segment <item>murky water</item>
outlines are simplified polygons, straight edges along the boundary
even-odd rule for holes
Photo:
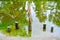
[[[47,36],[47,37],[51,36],[52,37],[53,36],[60,37],[59,35],[60,33],[60,27],[59,27],[51,22],[48,21],[50,20],[46,19],[46,21],[41,23],[40,21],[39,23],[39,20],[36,16],[36,14],[33,8],[34,7],[35,7],[34,3],[32,3],[31,6],[31,12],[32,24],[32,36],[35,37],[39,37],[43,36],[43,37]],[[45,13],[48,19],[48,17],[49,15],[51,10],[47,10],[47,12]],[[43,24],[46,24],[46,32],[43,31]],[[53,33],[51,33],[51,27],[55,28],[53,29]]]
[[[50,18],[48,18],[51,11],[52,10],[48,10],[45,12],[43,13],[47,16],[47,20],[46,18],[45,22],[40,22],[38,17],[35,16],[37,15],[35,9],[34,11],[35,5],[33,2],[30,4],[31,12],[32,24],[32,37],[46,37],[44,36],[50,37],[54,36],[55,37],[60,37],[59,35],[60,33],[60,27],[59,27],[56,25],[51,21],[51,23],[48,19]],[[46,24],[46,31],[44,33],[43,28],[43,24]],[[53,6],[54,4],[54,9],[56,6],[56,2],[55,5],[53,1],[51,4]],[[51,27],[55,28],[53,30],[53,34],[51,31]],[[27,33],[28,35],[28,28],[26,28]],[[55,12],[56,11],[55,8],[52,12]],[[27,4],[26,6],[26,11],[27,9]],[[1,33],[0,36],[2,35]],[[48,8],[50,8],[49,6]],[[1,20],[0,22],[1,24]],[[48,2],[47,1],[47,3],[48,3]],[[42,18],[42,20],[43,20],[43,19]]]

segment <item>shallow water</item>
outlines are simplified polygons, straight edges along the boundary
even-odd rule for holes
[[[46,21],[41,23],[40,21],[39,23],[39,20],[36,16],[36,14],[33,8],[34,7],[36,6],[32,3],[31,6],[31,12],[32,24],[32,37],[46,37],[44,36],[48,37],[52,37],[52,36],[56,37],[60,37],[59,35],[60,33],[60,27],[59,27],[51,22],[47,19],[46,18]],[[45,13],[48,19],[48,17],[49,15],[51,10],[47,10],[47,12]],[[46,24],[46,32],[43,31],[43,24]],[[51,33],[51,27],[55,28],[53,29],[53,33]]]
[[[34,11],[35,6],[36,5],[32,2],[30,6],[31,10],[31,14],[32,22],[32,37],[46,37],[44,36],[49,37],[60,37],[59,35],[60,33],[60,27],[59,27],[56,25],[51,21],[51,23],[48,19],[50,19],[48,17],[51,11],[52,10],[48,10],[45,12],[44,13],[47,17],[48,18],[45,20],[46,21],[41,23],[39,20],[40,19],[35,16],[37,15],[35,9]],[[43,28],[43,24],[46,24],[46,31],[44,33]],[[54,9],[56,6],[56,2],[55,5],[53,1],[51,4],[49,3],[52,7],[54,4]],[[51,33],[51,29],[52,25],[54,28],[53,33]],[[28,28],[26,27],[27,35],[28,33]],[[56,12],[55,8],[52,12]],[[28,9],[26,4],[26,11]],[[4,35],[0,33],[0,36],[2,36]],[[1,24],[1,19],[0,22]],[[49,6],[48,8],[50,8]],[[48,5],[48,2],[47,3]],[[43,19],[42,18],[42,20],[43,20]]]

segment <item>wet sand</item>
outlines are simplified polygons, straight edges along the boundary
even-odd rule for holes
[[[28,37],[30,38],[26,37],[11,37],[5,36],[3,37],[4,36],[0,37],[0,40],[60,40],[60,38],[51,36],[52,37],[45,37],[47,36],[41,37]]]

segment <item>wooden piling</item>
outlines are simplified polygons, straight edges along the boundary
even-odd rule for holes
[[[29,18],[28,27],[28,33],[30,37],[31,35],[32,29],[31,24],[31,20]]]
[[[52,27],[51,27],[51,31],[52,33],[54,28]]]
[[[31,17],[30,6],[29,2],[28,5],[28,20],[29,18],[28,23],[28,34],[30,37],[32,32],[32,28],[31,25],[32,24],[31,20],[32,22]]]
[[[15,22],[15,28],[16,30],[19,29],[18,24],[18,22]]]
[[[43,24],[43,31],[46,31],[46,24]]]

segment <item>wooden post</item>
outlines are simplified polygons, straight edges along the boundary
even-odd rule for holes
[[[16,30],[19,29],[18,24],[18,22],[15,22],[15,26]]]
[[[28,27],[28,33],[30,37],[31,35],[32,30],[31,25],[31,20],[29,18]]]
[[[43,31],[46,31],[46,24],[43,24]]]
[[[11,31],[10,25],[7,29],[7,32],[10,33]]]
[[[31,24],[31,15],[30,8],[30,4],[28,2],[28,20],[29,18],[28,23],[28,35],[31,36],[32,29]]]
[[[53,32],[53,27],[51,27],[51,32]]]

